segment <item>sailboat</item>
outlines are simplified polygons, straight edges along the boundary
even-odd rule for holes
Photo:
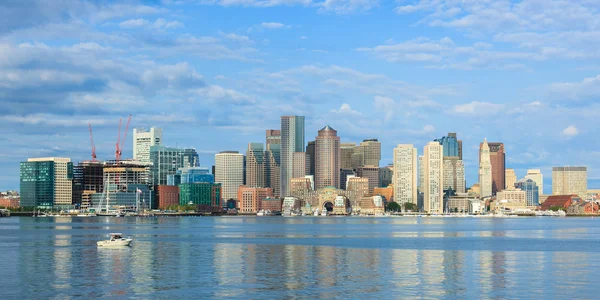
[[[110,211],[109,209],[110,197],[110,190],[108,186],[108,184],[110,181],[110,174],[111,173],[107,174],[107,179],[104,183],[104,187],[103,196],[100,201],[96,208],[96,215],[99,216],[106,216],[119,217],[123,215],[118,211]],[[103,210],[102,204],[105,199],[106,201],[106,205],[103,212],[102,208]]]

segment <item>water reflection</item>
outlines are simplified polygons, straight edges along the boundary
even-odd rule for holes
[[[67,298],[73,296],[92,297],[183,298],[384,298],[516,298],[534,295],[541,298],[593,298],[596,279],[600,276],[597,237],[600,232],[599,225],[588,220],[576,219],[559,220],[539,219],[504,221],[468,219],[458,220],[406,218],[115,218],[46,219],[15,218],[0,221],[0,275],[11,288],[6,294],[7,298]],[[115,230],[134,237],[133,247],[120,249],[98,249],[95,243]]]

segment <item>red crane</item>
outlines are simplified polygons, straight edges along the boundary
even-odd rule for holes
[[[115,151],[117,161],[121,160],[122,153],[123,147],[124,149],[124,144],[126,140],[127,134],[131,119],[131,113],[128,117],[128,118],[123,138],[121,141],[121,132],[122,120],[121,118],[119,124],[118,139],[116,145],[116,153]]]
[[[95,162],[97,157],[96,154],[96,148],[93,139],[92,128],[91,124],[87,124],[89,125],[89,129],[90,139],[92,150],[91,157],[92,155],[92,161]]]

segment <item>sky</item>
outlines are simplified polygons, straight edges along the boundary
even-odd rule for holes
[[[530,167],[543,170],[545,190],[551,190],[551,166],[578,165],[588,166],[589,188],[600,188],[600,140],[598,136],[600,100],[600,0],[406,0],[268,0],[58,1],[0,0],[0,186],[0,190],[19,188],[19,162],[31,157],[69,157],[75,162],[91,158],[88,123],[92,123],[98,159],[114,159],[119,120],[133,114],[122,156],[132,157],[131,127],[162,126],[164,145],[197,148],[202,166],[214,165],[214,154],[225,149],[245,152],[248,142],[264,142],[265,129],[279,129],[281,115],[306,115],[306,141],[312,140],[325,124],[337,129],[342,142],[356,142],[375,137],[382,142],[382,166],[392,162],[393,148],[398,144],[415,144],[421,156],[425,143],[455,131],[463,142],[467,184],[477,183],[478,147],[482,140],[505,143],[507,168],[514,168],[520,179]]]

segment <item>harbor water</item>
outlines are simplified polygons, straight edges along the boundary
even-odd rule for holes
[[[11,217],[0,219],[0,277],[2,281],[2,299],[63,299],[73,297],[93,298],[176,299],[182,298],[293,299],[335,298],[346,299],[468,298],[478,299],[535,298],[539,299],[582,298],[597,298],[600,269],[600,220],[595,218],[522,217],[512,218],[347,217],[123,217],[61,217],[53,218]],[[106,238],[110,232],[119,232],[134,239],[130,247],[111,249],[97,248],[96,242]]]

